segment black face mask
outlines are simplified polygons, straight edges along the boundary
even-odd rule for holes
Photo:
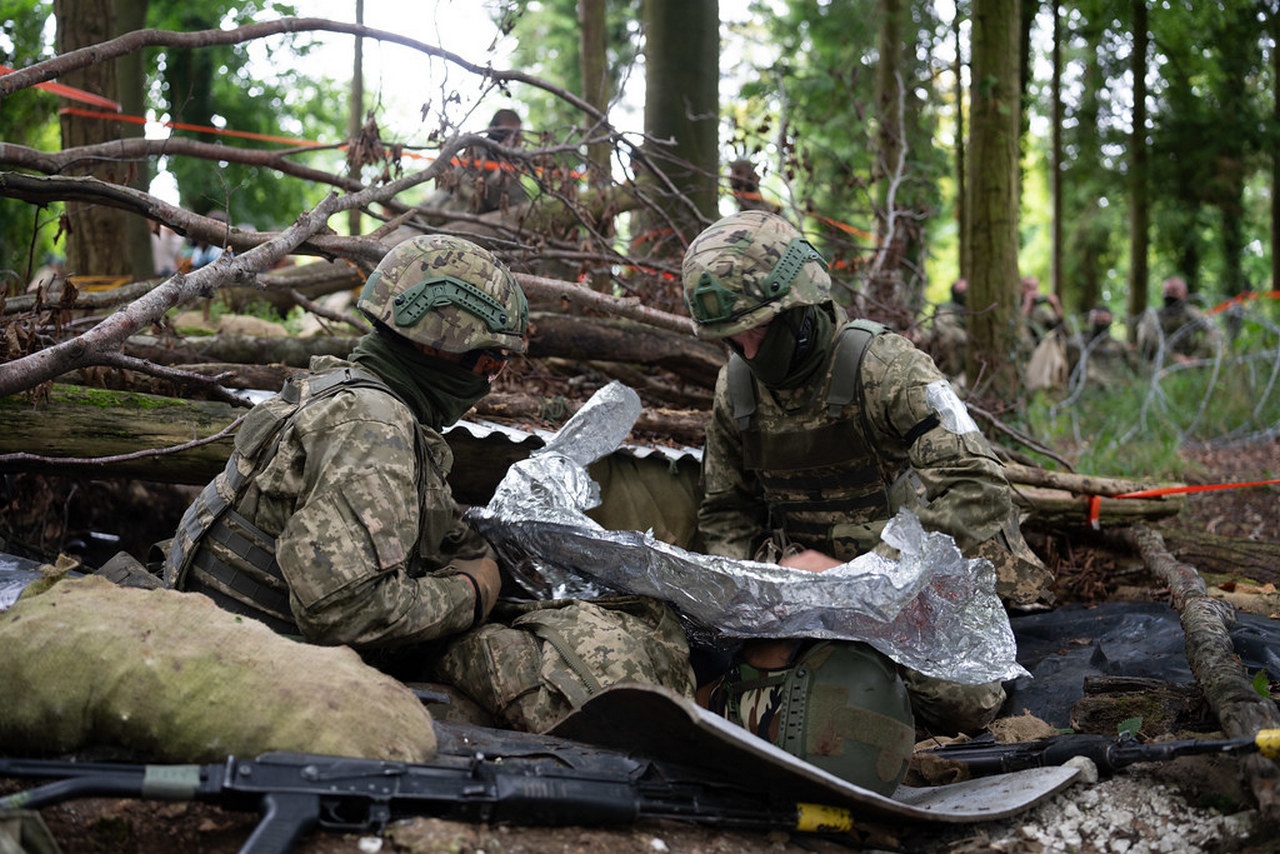
[[[1110,334],[1110,324],[1095,324],[1092,328],[1092,336],[1090,337],[1096,338],[1100,336],[1106,336]]]
[[[1166,308],[1176,307],[1184,301],[1178,297],[1168,296],[1163,297],[1163,303]]]
[[[815,306],[797,306],[786,311],[773,320],[755,357],[747,362],[754,375],[765,385],[776,388],[790,388],[801,384],[810,377],[821,358],[831,334],[832,321],[825,311]]]

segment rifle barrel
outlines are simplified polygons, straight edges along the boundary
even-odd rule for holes
[[[946,745],[926,752],[962,764],[975,776],[1064,764],[1075,757],[1086,757],[1094,761],[1101,773],[1110,773],[1139,762],[1167,761],[1181,756],[1210,754],[1235,755],[1258,753],[1272,760],[1280,760],[1280,729],[1264,729],[1255,736],[1224,739],[1191,739],[1161,742],[1139,742],[1130,737],[1111,738],[1092,734],[1074,734],[1052,737],[1038,741],[998,744],[988,738]]]

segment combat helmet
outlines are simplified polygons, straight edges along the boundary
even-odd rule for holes
[[[796,756],[848,782],[882,795],[892,794],[906,774],[915,739],[915,725],[908,692],[891,661],[867,645],[859,642],[821,641],[805,650],[793,666],[776,670],[757,669],[738,662],[712,690],[709,706],[715,711]]]
[[[831,298],[831,282],[825,259],[785,218],[766,211],[744,211],[719,219],[696,237],[685,252],[682,268],[683,292],[686,306],[695,323],[695,336],[705,339],[722,339],[766,323],[791,307],[827,303]]]
[[[401,337],[437,351],[459,354],[477,350],[499,349],[515,353],[525,353],[528,307],[524,292],[504,264],[485,249],[463,238],[439,234],[417,236],[392,247],[368,278],[356,305],[364,314]]]

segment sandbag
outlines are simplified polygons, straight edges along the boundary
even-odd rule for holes
[[[421,762],[435,754],[435,736],[429,714],[410,688],[366,664],[350,648],[309,645],[277,634],[259,622],[224,611],[202,594],[118,587],[103,578],[65,579],[34,595],[24,594],[0,619],[0,752],[59,754],[99,746],[123,748],[157,761],[208,762],[278,750]]]

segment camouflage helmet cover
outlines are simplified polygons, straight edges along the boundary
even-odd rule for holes
[[[422,235],[393,246],[367,280],[356,305],[363,313],[410,341],[445,352],[458,353],[483,349],[500,349],[516,353],[525,353],[528,309],[524,293],[506,266],[487,250],[467,240],[449,235]]]
[[[866,644],[851,642],[825,642],[810,649],[792,670],[785,685],[779,746],[806,761],[856,785],[890,796],[906,775],[915,740],[915,723],[907,688],[889,660]]]
[[[804,651],[797,662],[781,669],[759,669],[739,661],[714,685],[708,707],[790,753],[850,783],[884,795],[891,794],[905,776],[915,741],[914,719],[907,688],[890,660],[863,642],[822,641]]]
[[[824,258],[794,227],[782,217],[766,211],[744,211],[719,219],[695,238],[684,255],[682,271],[684,302],[695,323],[695,335],[705,339],[723,339],[762,325],[793,306],[822,304],[830,300],[831,281]]]

